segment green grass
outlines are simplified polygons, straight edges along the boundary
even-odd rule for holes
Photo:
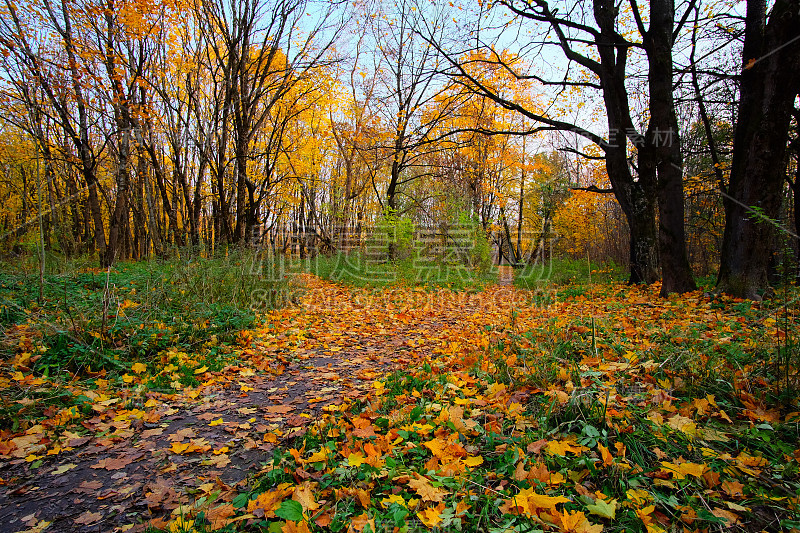
[[[64,371],[77,375],[90,370],[123,371],[136,361],[149,362],[171,346],[190,351],[197,350],[211,339],[215,343],[232,342],[238,332],[252,327],[257,321],[259,312],[282,305],[289,286],[285,281],[265,280],[253,273],[253,256],[251,252],[237,251],[224,256],[208,258],[185,254],[175,259],[120,263],[106,271],[90,267],[87,261],[51,261],[47,267],[39,300],[39,277],[35,267],[23,261],[4,265],[0,270],[0,348],[8,355],[28,351],[31,368],[45,376]]]
[[[317,256],[309,261],[309,271],[324,279],[342,283],[350,286],[378,288],[395,285],[446,287],[456,290],[477,290],[497,282],[499,269],[495,266],[470,267],[456,260],[424,263],[405,258],[389,261],[371,259],[360,252],[340,253]],[[545,264],[535,264],[515,269],[513,284],[519,288],[535,290],[547,287],[560,287],[558,294],[561,298],[582,294],[591,283],[623,280],[625,276],[622,268],[613,264],[603,265],[565,258],[556,258]]]
[[[340,253],[316,256],[310,263],[310,272],[324,279],[356,287],[385,287],[394,285],[443,287],[459,290],[479,289],[489,284],[495,283],[497,279],[497,272],[495,268],[471,268],[457,261],[425,262],[404,258],[393,261],[373,259],[360,252]]]
[[[582,294],[584,287],[592,283],[603,283],[613,281],[622,281],[625,277],[624,269],[612,263],[602,264],[567,258],[554,258],[548,262],[532,264],[516,269],[514,275],[514,283],[517,287],[527,289],[535,289],[547,286],[573,286],[563,296],[572,296]]]

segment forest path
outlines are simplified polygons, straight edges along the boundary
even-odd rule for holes
[[[298,306],[268,313],[260,329],[241,333],[241,364],[198,375],[202,385],[173,394],[142,391],[138,397],[110,398],[95,403],[93,417],[71,421],[56,431],[33,432],[14,441],[13,449],[0,450],[0,465],[0,531],[140,531],[149,524],[159,528],[201,495],[219,491],[219,501],[228,502],[247,487],[248,476],[259,471],[277,446],[288,447],[323,410],[334,410],[345,401],[364,398],[378,376],[450,352],[464,339],[468,329],[477,327],[499,313],[506,316],[518,293],[501,285],[479,292],[427,291],[419,288],[371,290],[351,289],[305,276],[305,294]],[[228,504],[219,507],[221,516],[233,508]],[[60,453],[45,454],[60,447]]]

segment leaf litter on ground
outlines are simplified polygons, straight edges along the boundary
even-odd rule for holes
[[[800,527],[798,512],[798,409],[795,398],[797,361],[790,357],[797,333],[796,310],[695,293],[659,301],[658,288],[605,284],[554,295],[496,286],[477,293],[409,289],[354,290],[308,277],[309,292],[300,306],[269,312],[258,329],[240,332],[229,364],[212,372],[211,364],[178,349],[167,350],[159,364],[134,364],[116,383],[99,374],[91,383],[67,382],[57,386],[85,402],[81,408],[64,407],[18,431],[3,430],[0,451],[19,480],[3,478],[11,498],[35,498],[24,486],[49,468],[52,478],[88,468],[130,475],[128,467],[148,459],[158,466],[159,479],[142,479],[134,494],[116,494],[113,506],[87,508],[72,519],[76,527],[112,515],[119,530],[216,531],[407,531],[415,527],[455,531],[639,531],[784,530]],[[11,362],[0,385],[7,389],[56,388],[49,379],[26,372],[23,364]],[[199,384],[160,393],[151,386],[154,375],[172,377],[187,364]],[[255,452],[235,484],[223,481],[235,449]],[[19,524],[31,530],[54,517],[31,515]],[[175,476],[190,474],[201,483],[187,484]]]

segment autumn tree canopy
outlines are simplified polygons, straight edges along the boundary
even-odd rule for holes
[[[42,241],[49,250],[67,255],[95,254],[103,266],[128,258],[168,255],[187,245],[210,253],[229,245],[263,246],[275,253],[317,254],[362,247],[377,227],[411,231],[468,221],[490,241],[495,259],[520,266],[539,259],[545,242],[557,253],[627,264],[632,282],[662,282],[662,295],[694,289],[694,276],[720,272],[720,290],[758,298],[767,287],[783,227],[792,227],[796,159],[788,157],[798,91],[799,60],[797,11],[791,2],[748,1],[746,8],[720,0],[638,2],[512,1],[444,6],[407,0],[344,4],[306,0],[198,0],[189,2],[4,0],[1,21],[0,227],[3,250]],[[391,241],[386,260],[396,259],[397,249]]]

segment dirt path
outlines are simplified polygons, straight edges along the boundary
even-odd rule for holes
[[[220,490],[223,501],[246,489],[249,475],[259,471],[277,446],[287,447],[322,410],[365,395],[375,379],[390,370],[436,355],[461,338],[459,331],[468,324],[465,318],[494,307],[506,310],[514,292],[503,288],[476,294],[420,291],[353,291],[312,279],[301,306],[271,313],[243,350],[243,364],[207,376],[207,386],[169,396],[149,392],[141,409],[121,411],[111,400],[108,409],[80,422],[90,432],[81,438],[73,427],[74,438],[66,440],[71,450],[42,458],[40,466],[21,457],[0,456],[0,531],[139,531],[149,523],[162,527],[173,513],[202,494]]]

